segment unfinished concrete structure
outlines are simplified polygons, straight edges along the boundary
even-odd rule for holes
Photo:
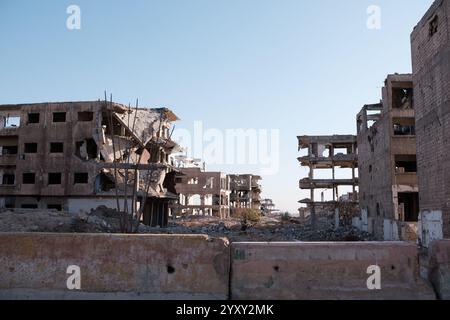
[[[418,181],[420,190],[420,227],[419,236],[423,244],[427,247],[431,240],[450,237],[450,159],[447,154],[450,149],[450,80],[450,0],[436,0],[415,28],[411,36],[414,94],[414,102],[416,113]]]
[[[382,100],[379,104],[365,105],[357,116],[359,175],[361,217],[355,224],[375,235],[378,239],[391,240],[416,240],[419,205],[416,156],[415,115],[413,96],[412,74],[394,74],[387,77],[382,92]]]
[[[334,213],[340,200],[339,187],[343,186],[352,187],[352,192],[350,201],[357,204],[358,200],[357,188],[358,186],[358,179],[356,173],[358,167],[357,140],[356,136],[352,135],[334,135],[332,136],[298,136],[298,147],[300,152],[303,149],[307,149],[307,156],[297,158],[301,165],[309,168],[309,177],[300,180],[300,189],[306,190],[310,190],[310,198],[299,201],[301,203],[307,205],[308,212],[311,217],[311,223],[315,225],[316,212],[324,213],[329,212]],[[320,201],[315,197],[315,190],[326,190],[330,188],[333,192],[331,201],[327,201],[322,194]],[[315,169],[321,170],[326,169],[331,170],[331,177],[324,179],[315,177]],[[337,178],[335,173],[337,168],[344,169],[350,169],[351,172],[347,178]],[[305,216],[305,209],[300,207],[299,211],[301,216]]]
[[[155,109],[131,108],[114,102],[92,101],[85,102],[44,103],[0,106],[0,207],[54,209],[71,212],[88,211],[101,205],[132,213],[139,212],[145,224],[156,226],[166,226],[170,202],[176,200],[176,195],[168,191],[173,189],[173,182],[165,177],[171,170],[169,155],[177,146],[170,138],[169,130],[172,122],[179,119],[167,108]]]
[[[172,205],[172,212],[175,216],[192,215],[205,215],[219,217],[223,219],[230,217],[230,210],[229,206],[230,198],[230,189],[228,176],[222,172],[208,172],[196,167],[186,168],[187,167],[178,169],[181,174],[176,177],[176,191],[179,196],[179,202]]]
[[[230,206],[233,214],[236,208],[243,208],[257,210],[261,210],[261,186],[258,182],[262,179],[260,176],[249,174],[243,174],[239,175],[229,175],[231,193],[230,196]]]
[[[261,202],[261,211],[263,215],[269,215],[273,213],[279,212],[278,208],[277,210],[275,205],[272,199],[262,199]]]

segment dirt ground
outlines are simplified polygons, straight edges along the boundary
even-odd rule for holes
[[[148,234],[204,234],[214,237],[227,237],[231,242],[242,241],[262,241],[266,242],[283,241],[366,241],[375,240],[368,234],[351,227],[341,227],[335,230],[331,221],[325,218],[319,219],[317,230],[312,230],[308,222],[303,222],[296,218],[289,218],[274,215],[263,217],[256,223],[244,223],[240,219],[234,218],[225,221],[214,217],[192,216],[170,221],[168,228],[151,228],[141,224],[139,228],[139,233]],[[119,223],[119,214],[114,210],[100,207],[90,213],[69,214],[55,211],[29,210],[22,209],[13,211],[0,211],[0,232],[47,232],[116,233],[120,232]]]

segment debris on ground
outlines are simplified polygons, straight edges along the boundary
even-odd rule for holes
[[[304,221],[294,217],[288,218],[276,215],[262,216],[259,222],[243,227],[242,220],[238,218],[232,218],[225,220],[208,216],[191,216],[169,221],[168,228],[154,228],[141,224],[139,225],[138,232],[142,234],[204,234],[214,237],[227,237],[231,242],[244,241],[262,241],[266,242],[283,241],[303,241],[307,242],[316,241],[330,241],[334,242],[345,241],[374,241],[373,236],[350,226],[341,227],[335,229],[333,223],[327,218],[318,219],[316,231],[312,229],[308,221]],[[0,232],[56,232],[79,233],[120,233],[120,214],[115,210],[101,206],[87,213],[70,214],[53,210],[34,210],[21,209],[0,211]]]

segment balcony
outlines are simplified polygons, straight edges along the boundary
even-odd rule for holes
[[[3,136],[18,136],[19,132],[19,127],[8,127],[6,128],[0,128],[0,137]]]
[[[418,180],[417,173],[413,172],[406,172],[404,173],[396,173],[395,176],[395,184],[398,185],[418,186]]]
[[[15,195],[16,191],[16,185],[14,184],[10,185],[4,184],[0,184],[0,193],[2,196]]]
[[[300,189],[327,189],[332,188],[338,186],[350,186],[357,185],[358,183],[358,178],[352,179],[316,179],[312,180],[308,178],[307,178],[300,180],[300,181],[299,185]]]
[[[16,165],[17,155],[0,155],[0,166],[14,166]]]

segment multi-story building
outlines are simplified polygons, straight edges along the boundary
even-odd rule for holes
[[[450,149],[450,22],[450,0],[436,0],[415,28],[411,36],[414,94],[414,102],[416,113],[417,150],[418,177],[420,192],[420,224],[419,237],[426,247],[432,239],[450,238],[450,159],[447,154]]]
[[[307,149],[307,155],[297,158],[301,165],[309,168],[309,173],[308,177],[300,180],[299,187],[303,190],[310,190],[310,198],[304,199],[298,202],[307,206],[299,209],[300,216],[310,215],[312,225],[315,226],[316,213],[323,215],[334,214],[336,208],[340,197],[339,187],[351,187],[352,191],[350,201],[356,205],[358,201],[357,186],[358,188],[358,179],[356,172],[358,167],[357,140],[356,136],[352,135],[334,135],[332,136],[298,136],[298,147],[300,152],[303,149]],[[315,176],[315,170],[331,170],[331,177],[324,178]],[[348,173],[345,178],[336,176],[336,169],[350,169],[352,173]],[[332,190],[332,199],[325,199],[323,190]],[[315,191],[322,191],[320,200],[316,198]]]
[[[0,106],[0,207],[54,209],[71,212],[88,211],[102,205],[143,216],[144,223],[154,226],[166,226],[170,202],[175,200],[176,196],[168,191],[167,187],[173,189],[172,183],[165,178],[171,170],[169,155],[178,146],[170,139],[169,132],[171,122],[179,119],[168,109],[131,109],[121,104],[98,101],[86,102],[43,103]]]
[[[230,189],[228,176],[224,173],[220,172],[208,172],[194,165],[195,166],[184,166],[177,168],[180,174],[176,178],[176,192],[180,197],[178,203],[172,205],[172,212],[175,216],[192,215],[203,215],[219,217],[225,219],[230,217]]]
[[[386,240],[417,240],[417,226],[419,207],[419,192],[417,176],[415,117],[412,76],[408,74],[394,74],[387,77],[382,92],[382,101],[377,104],[365,105],[357,116],[359,182],[359,200],[361,211],[361,227],[372,233],[378,238]]]
[[[238,208],[243,208],[257,210],[261,210],[261,186],[258,182],[262,179],[260,176],[249,174],[243,174],[241,175],[229,175],[231,192],[230,197],[230,205],[233,212]]]

